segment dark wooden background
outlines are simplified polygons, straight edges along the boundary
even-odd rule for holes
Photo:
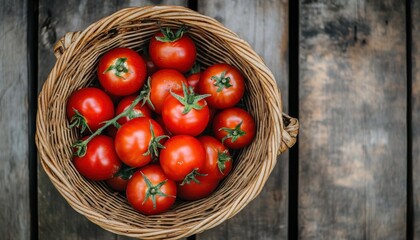
[[[281,156],[262,193],[239,214],[217,227],[189,238],[194,239],[420,239],[420,174],[420,109],[420,0],[304,0],[298,1],[276,0],[162,0],[121,0],[115,1],[59,0],[0,0],[0,214],[0,239],[129,239],[103,230],[72,209],[54,188],[37,160],[34,138],[37,94],[55,62],[51,46],[67,32],[82,30],[92,23],[124,7],[163,4],[187,6],[201,13],[215,18],[251,44],[273,72],[283,96],[284,111],[300,119],[301,129],[298,144],[289,152]]]

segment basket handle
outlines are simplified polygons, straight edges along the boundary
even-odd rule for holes
[[[65,51],[65,50],[69,48],[72,43],[78,38],[81,32],[79,31],[75,32],[69,32],[64,35],[59,41],[57,41],[53,48],[54,54],[58,60],[61,56]]]
[[[282,113],[283,123],[282,136],[282,140],[280,146],[280,148],[278,154],[280,154],[284,152],[290,148],[296,143],[297,137],[299,130],[299,122],[297,118],[293,118],[288,115],[284,113]]]

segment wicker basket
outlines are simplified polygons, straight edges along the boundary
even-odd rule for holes
[[[183,7],[167,6],[154,7],[130,8],[119,11],[91,25],[82,32],[68,33],[55,45],[54,52],[58,59],[42,89],[39,98],[36,139],[42,166],[55,186],[61,194],[75,210],[103,228],[115,233],[144,239],[177,238],[188,236],[216,226],[237,213],[259,194],[276,163],[277,155],[285,151],[295,143],[298,130],[298,121],[282,113],[281,96],[273,76],[262,60],[245,41],[213,19]],[[197,44],[198,60],[204,66],[220,62],[226,62],[235,66],[246,76],[246,88],[245,105],[254,117],[257,124],[256,138],[251,145],[238,154],[233,171],[210,197],[198,201],[177,203],[170,211],[159,215],[145,216],[135,211],[121,195],[113,192],[103,183],[90,181],[82,177],[75,169],[72,163],[70,146],[77,138],[76,131],[68,129],[65,111],[66,100],[73,91],[86,86],[95,79],[95,71],[99,57],[109,49],[119,46],[127,47],[139,50],[161,26],[179,26],[184,24],[190,28],[189,34]]]

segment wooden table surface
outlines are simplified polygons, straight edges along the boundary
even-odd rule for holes
[[[37,160],[34,138],[37,95],[55,62],[51,46],[67,32],[82,30],[99,19],[125,7],[162,4],[187,6],[201,13],[215,18],[250,43],[256,52],[261,55],[274,74],[283,96],[284,111],[300,119],[301,129],[298,143],[288,152],[281,156],[262,193],[236,216],[215,228],[189,238],[192,239],[420,239],[420,174],[420,113],[420,0],[304,0],[298,1],[276,0],[195,0],[105,1],[69,0],[65,1],[51,0],[0,0],[0,161],[0,239],[129,239],[103,230],[72,209],[55,189]]]

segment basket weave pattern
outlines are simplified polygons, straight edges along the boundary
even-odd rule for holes
[[[291,147],[296,141],[299,125],[297,120],[282,113],[281,96],[273,76],[262,60],[245,41],[213,19],[199,14],[186,8],[170,6],[171,7],[149,7],[124,9],[93,24],[83,31],[67,34],[55,45],[54,52],[58,59],[42,89],[38,102],[37,128],[36,139],[42,166],[57,189],[73,208],[101,227],[115,233],[145,239],[164,239],[185,237],[216,226],[237,213],[259,194],[276,163],[276,156]],[[139,50],[161,26],[179,27],[184,24],[189,27],[189,34],[196,44],[198,52],[198,60],[204,67],[215,63],[224,62],[234,65],[243,73],[247,80],[246,84],[245,105],[256,121],[257,129],[255,139],[251,145],[240,152],[235,162],[233,171],[210,197],[192,202],[180,202],[168,212],[153,216],[145,216],[135,211],[121,195],[113,192],[105,184],[87,180],[76,171],[72,163],[71,145],[78,137],[75,130],[69,130],[65,112],[66,100],[72,92],[88,85],[95,79],[98,60],[102,54],[115,47],[126,47]]]

